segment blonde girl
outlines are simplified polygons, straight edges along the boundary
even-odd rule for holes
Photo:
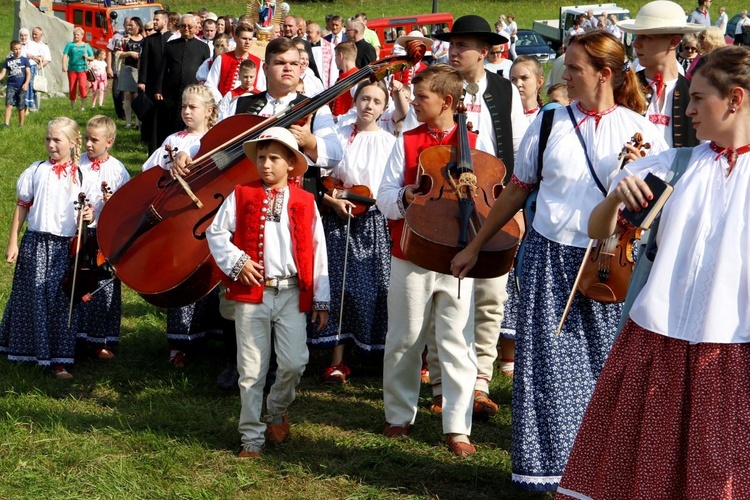
[[[167,137],[161,147],[156,150],[143,165],[144,171],[157,166],[174,173],[186,174],[184,167],[197,153],[200,148],[200,141],[203,136],[216,122],[218,115],[218,107],[209,88],[203,85],[191,85],[185,89],[182,95],[181,117],[186,126],[185,130],[173,134]],[[207,333],[218,330],[218,302],[216,294],[210,294],[206,297],[193,304],[180,308],[169,309],[167,315],[167,338],[170,345],[169,363],[178,368],[184,367],[187,362],[189,352],[195,350],[195,341],[202,341]]]
[[[386,218],[375,208],[350,221],[343,321],[340,333],[338,326],[341,303],[343,268],[347,234],[348,207],[352,205],[350,201],[325,196],[323,203],[332,209],[323,215],[327,246],[331,289],[330,320],[327,327],[319,331],[308,328],[308,342],[311,346],[333,348],[331,363],[323,374],[323,380],[332,383],[344,383],[351,372],[344,362],[344,345],[347,344],[366,355],[383,352],[387,327],[387,295],[390,276],[390,242]],[[343,159],[333,170],[332,175],[347,185],[365,185],[373,193],[377,193],[388,156],[395,142],[395,137],[378,126],[379,119],[388,105],[388,92],[383,82],[360,84],[354,95],[354,107],[357,113],[356,122],[339,123],[337,134],[344,150]]]
[[[540,62],[531,56],[521,55],[516,58],[511,68],[510,76],[511,82],[518,88],[522,101],[525,115],[530,124],[534,120],[540,109],[543,104],[541,93],[544,81],[544,71]]]
[[[49,159],[33,163],[22,173],[17,182],[17,202],[11,225],[6,257],[7,263],[17,263],[10,296],[0,326],[0,351],[5,353],[10,361],[30,362],[51,369],[57,378],[73,378],[68,370],[74,363],[76,340],[75,328],[68,327],[68,300],[63,285],[69,255],[68,242],[76,233],[78,213],[74,205],[82,188],[82,175],[78,167],[81,144],[81,135],[77,123],[66,117],[58,117],[50,121],[47,127],[45,141]],[[93,221],[93,211],[89,207],[83,211],[84,220]],[[28,227],[19,246],[18,239],[25,221]]]
[[[95,108],[98,99],[99,105],[99,109],[103,107],[104,96],[107,85],[107,67],[106,58],[107,52],[103,49],[97,49],[95,52],[95,60],[90,63],[90,68],[92,69],[95,76],[95,81],[91,83],[92,91],[92,98],[91,109]]]

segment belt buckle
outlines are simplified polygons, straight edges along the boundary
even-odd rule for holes
[[[265,280],[265,286],[271,288],[278,288],[279,286],[279,278],[269,278]]]

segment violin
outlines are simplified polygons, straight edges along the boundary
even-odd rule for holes
[[[614,303],[623,302],[626,296],[629,282],[635,265],[634,248],[636,240],[640,238],[642,228],[626,227],[618,227],[614,235],[602,240],[598,240],[589,253],[584,263],[577,289],[586,297],[604,303]],[[635,133],[630,142],[640,152],[641,156],[645,156],[645,151],[651,147],[649,143],[645,143],[641,133]],[[623,148],[619,156],[621,162],[618,170],[622,169],[625,163],[625,156],[628,152],[628,148]]]
[[[470,147],[465,107],[462,102],[459,106],[458,125],[458,147],[439,145],[425,149],[419,156],[419,192],[406,211],[401,247],[406,257],[412,262],[426,269],[450,275],[450,262],[477,234],[502,190],[502,182],[506,174],[504,163],[494,156]],[[480,251],[477,263],[467,276],[475,278],[491,278],[500,276],[508,272],[512,266],[516,248],[520,240],[520,229],[516,219],[511,219]]]
[[[161,168],[152,168],[134,178],[117,191],[105,205],[99,218],[98,239],[103,254],[123,283],[143,296],[145,300],[160,307],[179,307],[195,302],[210,292],[224,276],[213,260],[206,241],[206,231],[223,202],[236,186],[258,179],[257,169],[243,153],[243,142],[259,137],[267,128],[277,126],[286,128],[311,114],[363,80],[378,81],[393,73],[410,67],[420,61],[426,52],[425,44],[415,40],[408,43],[405,56],[390,56],[363,68],[312,98],[307,98],[294,106],[268,118],[247,114],[234,115],[218,123],[202,137],[199,152],[189,166],[189,174],[173,178]]]
[[[351,210],[352,217],[357,217],[365,214],[376,202],[370,189],[364,185],[355,185],[348,187],[339,179],[329,176],[323,178],[322,182],[327,194],[335,199],[341,199],[349,201],[355,206]]]

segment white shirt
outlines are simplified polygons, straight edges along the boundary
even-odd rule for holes
[[[726,12],[722,12],[718,18],[716,24],[716,26],[722,29],[722,33],[726,35],[728,20],[728,16]]]
[[[28,212],[27,219],[28,229],[32,231],[51,233],[58,236],[71,237],[75,235],[77,227],[74,202],[77,202],[79,194],[82,190],[78,173],[72,174],[70,165],[58,176],[53,169],[53,165],[48,161],[40,163],[36,162],[28,167],[21,175],[16,183],[17,198],[20,202],[31,205]]]
[[[371,190],[374,197],[378,191],[385,168],[385,162],[394,146],[396,139],[393,135],[381,129],[374,131],[360,131],[352,138],[354,127],[353,122],[347,125],[338,127],[336,132],[343,149],[343,160],[333,168],[332,176],[341,180],[345,185],[365,185]]]
[[[297,274],[297,268],[293,257],[290,224],[288,212],[289,187],[284,189],[284,202],[279,222],[266,221],[263,236],[264,247],[263,260],[264,278],[277,278],[291,276]],[[206,231],[208,245],[217,265],[226,275],[231,277],[239,261],[246,256],[245,252],[233,244],[232,239],[236,230],[237,212],[235,193],[233,191],[222,204],[212,223]],[[327,263],[327,251],[324,231],[317,207],[313,204],[314,209],[312,234],[313,238],[313,282],[313,302],[330,302],[330,294]]]
[[[542,179],[537,200],[537,209],[533,224],[534,229],[548,239],[561,244],[584,248],[588,246],[588,220],[591,212],[604,198],[591,175],[584,153],[566,107],[555,109],[554,123],[544,152]],[[653,154],[663,151],[667,147],[660,132],[643,116],[621,106],[602,116],[598,126],[594,117],[588,117],[578,109],[575,100],[571,105],[594,169],[598,178],[607,191],[619,165],[618,156],[624,145],[636,132],[640,132],[651,147],[646,154]],[[525,135],[515,162],[514,179],[531,186],[537,183],[537,173],[539,138],[542,121],[538,116]]]
[[[216,121],[217,123],[222,120],[228,117],[233,115],[236,110],[236,99],[245,95],[251,95],[252,91],[248,89],[247,91],[240,96],[235,97],[232,91],[227,92],[220,101],[218,105],[218,116]],[[231,107],[234,106],[234,109]]]
[[[322,82],[314,73],[308,66],[300,77],[302,81],[304,86],[304,95],[308,97],[313,97],[317,95],[325,90],[324,86]]]
[[[22,44],[22,48],[21,55],[25,57],[29,58],[29,61],[32,66],[38,66],[36,60],[30,58],[30,56],[38,57],[39,56],[44,56],[43,51],[39,44],[30,39],[29,39],[26,44]]]
[[[743,26],[750,26],[750,17],[745,17],[747,18],[740,18],[737,23],[736,26],[734,35],[741,35],[743,32]]]
[[[90,229],[96,227],[100,215],[105,203],[103,199],[102,182],[106,182],[109,189],[112,193],[116,192],[120,187],[130,180],[130,176],[122,162],[111,156],[105,161],[97,165],[91,162],[86,152],[80,157],[80,167],[82,171],[84,180],[84,189],[87,194],[89,202],[93,207],[95,216],[95,221],[89,225]]]
[[[651,93],[652,97],[646,115],[649,119],[662,133],[665,140],[669,147],[673,147],[673,141],[672,137],[673,131],[673,118],[672,114],[673,106],[673,100],[677,79],[664,82],[665,86],[663,92],[663,97],[660,103],[656,95],[656,89],[652,86],[647,88],[647,93]],[[649,84],[653,81],[647,78]]]
[[[750,343],[750,227],[747,222],[750,208],[750,154],[741,154],[730,176],[726,177],[728,165],[725,157],[720,157],[705,143],[694,148],[688,169],[675,186],[674,192],[663,209],[657,236],[658,251],[648,281],[634,302],[629,316],[643,328],[666,336],[691,342]],[[643,177],[650,171],[663,179],[666,175],[674,159],[675,149],[660,155],[646,158],[628,165],[628,171]]]
[[[217,57],[212,63],[207,76],[206,76],[204,85],[210,89],[217,103],[221,100],[223,96],[219,91],[218,87],[221,77],[221,65],[222,57]],[[256,68],[256,77],[254,85],[259,91],[264,91],[266,88],[266,80],[264,71],[260,68]],[[239,69],[238,69],[235,81],[230,89],[234,89],[240,85],[239,76]]]
[[[195,158],[200,148],[200,140],[204,134],[191,134],[186,131],[180,131],[167,137],[159,148],[155,150],[142,166],[142,171],[159,166],[165,170],[170,170],[171,160],[167,148],[168,145],[172,150],[174,156],[181,152],[186,152],[191,158]]]
[[[512,61],[508,59],[501,59],[501,63],[490,63],[485,59],[484,67],[488,71],[499,74],[502,69],[502,76],[510,81],[510,71],[512,67]]]
[[[318,157],[317,161],[313,163],[308,156],[308,164],[326,168],[330,168],[336,165],[342,159],[342,152],[341,145],[336,137],[335,131],[335,127],[329,106],[323,106],[315,112],[315,118],[312,131],[317,140],[317,149]],[[297,97],[297,93],[292,93],[278,100],[266,93],[266,97],[268,101],[266,105],[258,114],[259,116],[268,117],[272,116],[290,107],[290,103]],[[230,103],[228,116],[236,113],[237,98]]]

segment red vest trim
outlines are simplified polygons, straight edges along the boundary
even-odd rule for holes
[[[433,146],[439,145],[436,137],[429,133],[427,124],[423,124],[418,127],[402,134],[404,145],[404,186],[416,183],[419,166],[419,155],[426,149]],[[400,247],[401,239],[404,228],[404,218],[395,220],[391,219],[388,222],[392,241],[391,252],[394,257],[407,260]],[[458,142],[457,127],[445,137],[442,144],[456,146]],[[475,148],[477,138],[477,134],[471,133],[468,135],[470,147]]]
[[[352,91],[348,91],[333,100],[330,104],[332,115],[337,116],[347,113],[353,105],[353,98]],[[350,76],[358,71],[358,68],[353,68],[345,73],[341,73],[337,81],[340,81]]]
[[[307,312],[312,309],[313,299],[313,271],[314,267],[313,236],[312,231],[315,199],[313,195],[290,184],[287,207],[291,234],[292,252],[297,269],[300,297],[300,312]],[[237,227],[233,241],[235,245],[246,253],[253,261],[263,262],[261,235],[264,231],[265,219],[261,219],[263,200],[267,199],[266,191],[259,180],[235,188],[237,212]],[[247,286],[237,282],[228,282],[227,287],[227,298],[242,302],[261,303],[263,299],[264,286]]]
[[[222,96],[237,86],[239,79],[239,67],[242,60],[238,59],[234,51],[221,54],[221,70],[218,85],[218,89]],[[257,75],[262,69],[260,59],[252,54],[248,54],[246,59],[250,59],[256,63],[256,81],[253,82],[253,89],[255,89],[255,85],[257,81]]]

